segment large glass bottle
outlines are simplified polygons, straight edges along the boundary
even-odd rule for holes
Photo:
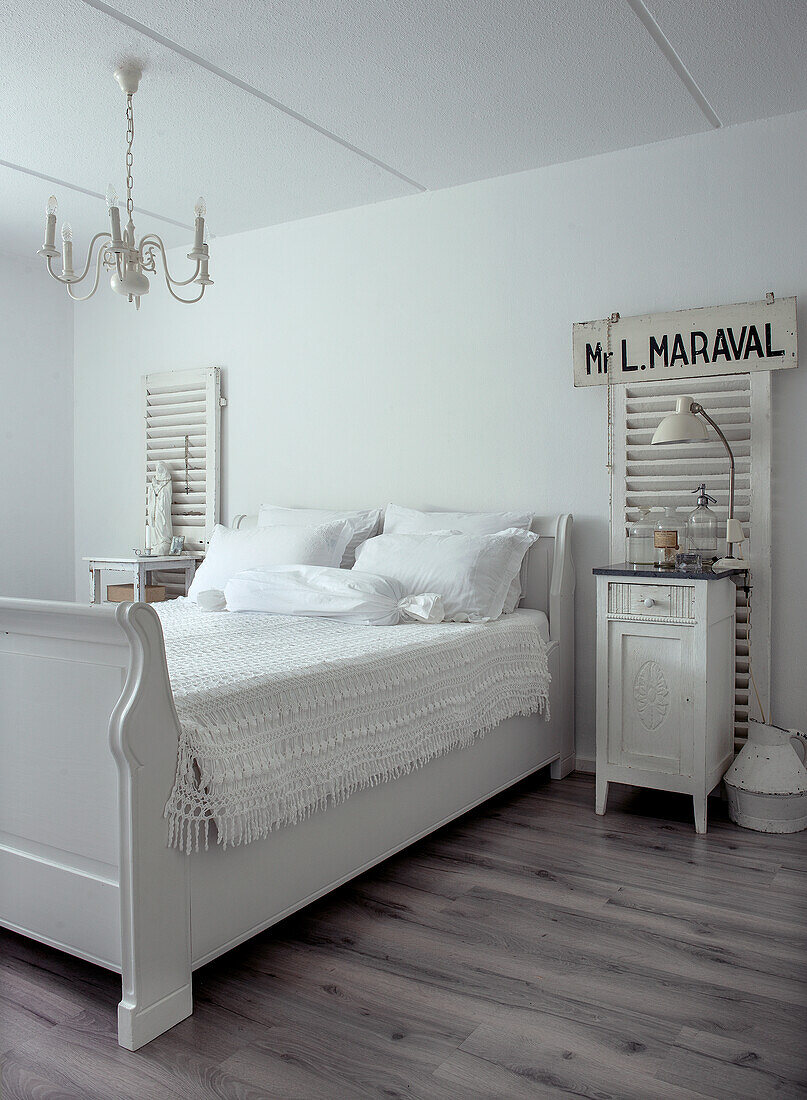
[[[656,567],[664,569],[675,569],[675,554],[681,548],[685,537],[685,522],[678,518],[675,508],[668,506],[664,508],[664,514],[654,523],[654,539],[655,561]]]
[[[627,563],[637,567],[652,567],[654,560],[654,531],[652,521],[648,519],[652,509],[642,507],[639,519],[629,526],[627,544]]]
[[[698,494],[696,507],[689,515],[687,519],[687,533],[688,549],[700,553],[702,560],[704,564],[711,564],[718,558],[717,529],[717,518],[715,514],[708,506],[709,502],[716,503],[715,499],[707,493],[704,482],[694,492]]]

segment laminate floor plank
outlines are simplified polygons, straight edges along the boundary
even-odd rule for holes
[[[669,1052],[658,1074],[659,1079],[670,1083],[708,1089],[709,1096],[731,1100],[744,1095],[763,1100],[770,1097],[779,1100],[803,1100],[807,1093],[807,1069],[805,1065],[803,1044],[800,1055],[784,1055],[779,1047],[771,1049],[764,1043],[756,1042],[752,1048],[729,1037],[685,1029]]]
[[[400,920],[390,921],[377,914],[361,931],[362,907],[352,904],[345,913],[343,906],[327,920],[324,915],[296,933],[302,941],[333,951],[352,951],[369,966],[420,978],[449,995],[486,999],[493,1005],[515,1007],[538,1006],[550,1011],[577,1014],[583,1005],[607,1012],[626,1008],[640,1016],[654,1017],[663,991],[664,1018],[682,1026],[697,1021],[700,1027],[743,1034],[760,1011],[784,1028],[792,1027],[793,1008],[779,1001],[710,984],[692,973],[681,975],[632,962],[632,954],[624,943],[619,958],[598,955],[585,941],[558,951],[550,942],[530,936],[526,943],[519,931],[510,930],[505,944],[498,930],[459,917],[438,935],[423,928],[402,926]]]
[[[260,987],[267,995],[261,999],[260,1010],[270,1019],[278,1019],[301,1026],[319,1026],[323,1003],[330,1004],[332,1018],[383,1040],[394,1037],[396,1053],[410,1050],[412,1063],[421,1060],[434,1066],[448,1056],[478,1024],[484,1013],[484,1006],[474,1015],[458,1010],[455,1002],[443,1002],[421,981],[397,977],[388,971],[375,970],[366,964],[308,947],[304,953],[290,951],[283,941],[255,961],[253,971],[242,970],[232,976],[248,988]],[[256,1007],[254,1003],[243,1011],[254,1016]],[[220,995],[222,984],[219,980],[216,993]]]
[[[118,976],[0,929],[0,1095],[3,1100],[356,1100],[366,1097],[460,1100],[578,1096],[598,1100],[658,1100],[807,1098],[807,963],[807,834],[761,835],[731,825],[722,802],[711,799],[709,833],[695,835],[689,799],[613,786],[606,817],[593,814],[593,778],[576,774],[557,784],[539,777],[520,785],[198,971],[194,978],[194,1015],[136,1053],[125,1051],[114,1040]]]
[[[626,1022],[616,1013],[597,1027],[541,1013],[527,1013],[504,1010],[474,1031],[460,1049],[463,1054],[470,1054],[477,1060],[500,1067],[519,1080],[526,1081],[550,1095],[554,1093],[579,1096],[613,1097],[617,1100],[642,1100],[665,1087],[653,1080],[670,1047],[670,1042],[634,1029],[631,1021]],[[440,1073],[445,1075],[445,1064]]]
[[[658,971],[719,985],[744,993],[771,997],[796,1005],[807,1006],[807,987],[797,974],[803,955],[786,944],[781,945],[778,958],[759,949],[745,952],[733,942],[698,941],[696,937],[675,935],[674,930],[662,921],[636,918],[634,911],[630,911],[632,918],[615,927],[607,911],[584,918],[568,910],[545,908],[540,909],[517,898],[507,898],[481,890],[470,892],[445,913],[445,920],[462,917],[464,927],[471,925],[486,942],[517,942],[525,954],[531,950],[530,941],[537,938],[541,956],[565,961],[567,954],[579,951],[583,958],[605,965],[607,961],[626,958],[635,963],[645,962]]]

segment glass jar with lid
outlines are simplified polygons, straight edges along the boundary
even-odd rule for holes
[[[655,562],[656,568],[669,569],[675,569],[677,551],[682,548],[685,537],[686,525],[684,521],[677,516],[676,509],[671,506],[665,506],[663,515],[654,524],[654,542]]]
[[[628,526],[627,550],[626,561],[637,568],[644,567],[652,567],[654,560],[654,530],[652,520],[648,519],[653,509],[644,507],[640,511],[640,518]]]

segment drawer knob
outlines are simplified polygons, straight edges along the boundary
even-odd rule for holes
[[[645,597],[643,601],[645,608],[651,608],[654,604],[654,599],[650,597]]]

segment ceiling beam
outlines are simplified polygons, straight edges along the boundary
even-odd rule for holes
[[[99,0],[82,0],[86,5],[114,19],[140,34],[161,45],[242,91],[253,96],[331,141],[395,177],[420,192],[425,192],[427,188],[390,165],[317,123],[253,86],[134,19],[127,16]]]
[[[106,201],[105,195],[70,182],[6,160],[0,159],[0,166],[34,177],[91,197]],[[136,212],[186,230],[193,234],[194,227],[171,218],[138,206],[133,207]]]
[[[625,0],[629,6],[648,32],[702,113],[713,128],[721,128],[723,124],[716,112],[692,76],[681,58],[645,4],[643,0]]]

